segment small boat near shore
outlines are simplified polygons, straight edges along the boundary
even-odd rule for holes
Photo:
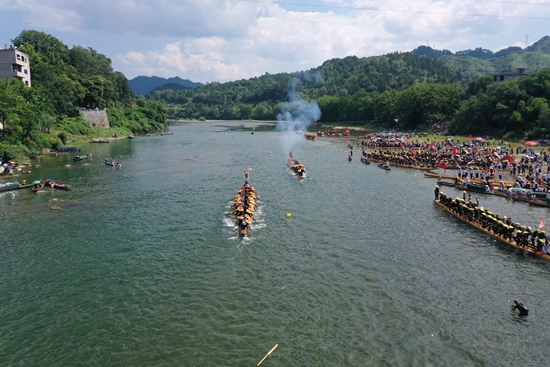
[[[110,140],[102,139],[96,139],[88,142],[92,143],[110,143]]]
[[[121,166],[121,163],[117,161],[105,159],[103,163],[106,165],[115,167],[117,166]]]
[[[90,159],[92,158],[92,154],[88,154],[84,155],[80,155],[73,157],[73,161],[80,161]]]
[[[45,181],[37,180],[33,181],[32,190],[35,194],[36,193],[41,190],[42,190],[45,184]]]
[[[391,169],[392,168],[388,165],[382,163],[378,163],[378,167],[379,167],[387,171],[390,171]]]
[[[50,188],[56,189],[69,190],[72,186],[65,183],[60,182],[48,179],[46,179],[45,182],[45,186],[52,187]]]
[[[361,162],[363,162],[365,164],[370,165],[370,162],[367,157],[363,156],[360,158]]]

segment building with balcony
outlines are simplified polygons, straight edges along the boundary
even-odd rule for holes
[[[26,86],[31,87],[30,61],[28,55],[18,50],[13,46],[9,48],[0,49],[0,79],[9,79],[16,78],[23,81]]]
[[[515,68],[513,69],[502,70],[500,73],[492,75],[494,80],[494,82],[499,82],[515,78],[530,75],[526,72],[526,68]]]

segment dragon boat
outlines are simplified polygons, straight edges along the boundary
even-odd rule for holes
[[[300,179],[302,179],[306,177],[306,170],[304,166],[299,160],[294,158],[292,156],[288,159],[287,166],[287,167],[292,174],[296,176]]]
[[[246,236],[250,230],[253,221],[257,221],[254,215],[256,211],[258,197],[254,188],[249,183],[249,172],[253,169],[249,168],[240,169],[245,171],[245,182],[243,186],[238,189],[235,197],[232,211],[225,214],[228,215],[233,215],[238,228],[237,231],[237,238],[241,238]]]
[[[536,257],[550,262],[550,255],[534,248],[530,246],[523,246],[518,243],[515,238],[510,237],[506,237],[492,230],[488,227],[484,227],[481,223],[475,220],[472,220],[469,216],[463,215],[447,206],[437,199],[435,199],[434,202],[437,206],[449,213],[453,216],[474,227],[480,230],[494,238],[498,240],[515,249]],[[486,213],[493,214],[489,211],[486,211]]]

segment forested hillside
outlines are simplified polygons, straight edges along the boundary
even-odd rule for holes
[[[453,71],[438,60],[417,56],[410,53],[393,53],[387,55],[367,58],[347,57],[343,59],[335,59],[327,61],[317,68],[295,73],[266,74],[260,77],[225,83],[208,83],[191,90],[176,91],[172,90],[156,91],[145,96],[152,99],[163,101],[171,105],[170,118],[245,119],[273,120],[279,112],[278,104],[288,100],[288,90],[291,80],[296,80],[305,99],[315,99],[328,96],[334,96],[343,98],[361,93],[381,93],[387,90],[402,90],[418,83],[451,83],[461,80],[460,72]]]
[[[202,83],[196,83],[186,79],[178,78],[180,77],[165,78],[154,76],[139,76],[129,80],[130,87],[135,94],[144,95],[154,90],[175,89],[173,90],[189,89],[193,89]]]
[[[460,72],[464,81],[469,82],[479,77],[497,73],[505,69],[524,68],[531,73],[535,73],[550,67],[550,37],[546,36],[524,49],[520,47],[513,46],[494,52],[490,50],[481,48],[477,48],[473,50],[465,50],[454,53],[447,50],[436,50],[426,46],[420,46],[411,52],[417,55],[440,60],[445,65],[451,69]]]
[[[89,126],[78,113],[81,108],[106,109],[113,131],[125,133],[154,131],[165,128],[167,124],[167,113],[163,103],[157,102],[146,103],[145,100],[135,100],[132,95],[127,78],[122,74],[113,70],[110,59],[91,48],[76,46],[70,48],[54,37],[45,33],[31,30],[23,32],[12,41],[15,47],[29,56],[32,81],[32,88],[25,87],[20,80],[0,80],[0,121],[4,128],[0,132],[0,157],[13,158],[22,152],[32,156],[37,154],[42,148],[55,148],[70,141],[73,135],[98,135],[105,134],[105,130],[95,129]]]
[[[294,73],[266,74],[260,77],[226,83],[209,83],[192,90],[163,90],[148,94],[148,98],[168,102],[170,117],[202,119],[246,119],[273,120],[289,100],[289,93],[298,93],[307,101],[315,100],[322,111],[320,122],[344,122],[350,125],[368,125],[373,127],[409,130],[435,128],[455,134],[490,134],[516,138],[536,138],[550,133],[550,114],[548,104],[550,85],[550,54],[550,37],[545,37],[528,48],[510,47],[494,53],[482,48],[457,52],[439,51],[426,47],[420,47],[412,53],[394,53],[381,56],[364,58],[350,57],[328,60],[319,67]],[[533,75],[495,84],[490,74],[517,67],[524,67]]]

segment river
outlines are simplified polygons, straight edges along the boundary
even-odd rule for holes
[[[550,333],[550,325],[545,316],[550,285],[550,264],[514,251],[498,241],[450,216],[432,203],[434,182],[419,171],[394,167],[390,172],[359,162],[359,147],[350,163],[345,139],[306,140],[298,134],[276,131],[271,124],[255,124],[255,134],[251,134],[252,122],[173,123],[169,135],[122,139],[106,144],[82,144],[82,154],[93,153],[92,161],[73,162],[70,154],[40,157],[16,179],[29,181],[46,177],[71,184],[72,191],[46,189],[36,194],[24,189],[0,194],[0,366],[255,366],[276,343],[278,347],[261,366],[546,366],[545,339]],[[224,214],[244,179],[244,167],[251,167],[250,182],[260,196],[258,221],[245,239],[235,239],[236,225]],[[481,205],[526,225],[535,227],[548,210],[480,194]],[[285,170],[289,147],[306,168],[309,176],[300,182]],[[509,308],[514,298],[520,298],[530,310],[529,317],[520,317]],[[122,161],[122,167],[108,167],[101,162],[107,158]],[[444,193],[460,196],[458,189],[442,187]]]

